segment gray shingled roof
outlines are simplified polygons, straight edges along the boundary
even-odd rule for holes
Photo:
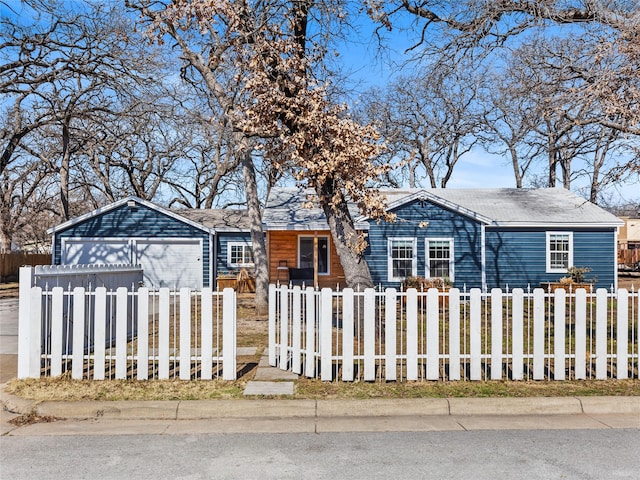
[[[250,228],[247,210],[243,209],[188,209],[172,209],[173,212],[190,220],[217,231],[248,231]]]
[[[268,230],[327,230],[328,227],[324,213],[320,208],[305,208],[304,204],[308,202],[313,192],[310,190],[301,190],[297,188],[272,188],[263,214],[263,224],[265,224]],[[360,217],[360,213],[356,205],[348,205],[353,219]],[[362,222],[356,225],[358,229],[368,229],[370,225],[366,222]]]
[[[618,218],[601,208],[567,190],[556,188],[546,189],[420,189],[386,190],[382,191],[387,197],[390,210],[416,199],[424,199],[477,219],[487,225],[508,226],[615,226],[623,224]],[[318,208],[308,209],[302,208],[302,203],[307,199],[307,194],[299,189],[285,188],[274,188],[271,193],[263,219],[268,229],[326,229],[327,225],[322,211]],[[364,219],[353,205],[351,209],[353,217],[358,223],[357,228],[363,228]]]

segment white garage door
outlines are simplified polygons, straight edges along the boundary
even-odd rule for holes
[[[153,288],[167,287],[174,288],[187,287],[201,289],[202,285],[203,270],[202,253],[202,246],[200,240],[155,240],[136,240],[134,247],[134,263],[142,265],[145,285]]]
[[[130,248],[127,240],[117,239],[113,240],[99,239],[62,239],[61,263],[65,265],[91,264],[95,265],[118,264],[131,264]]]

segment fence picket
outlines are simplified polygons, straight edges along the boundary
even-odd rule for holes
[[[469,329],[470,343],[470,380],[482,380],[481,357],[481,289],[471,289],[470,294],[470,325]]]
[[[604,289],[597,289],[596,292],[596,379],[601,380],[607,378],[607,311],[608,307],[607,302],[607,291]]]
[[[157,354],[158,368],[158,377],[160,380],[169,379],[169,354],[170,356],[169,343],[170,309],[170,292],[168,288],[160,288],[158,300],[158,350]]]
[[[201,307],[201,380],[212,380],[213,360],[213,300],[213,291],[211,287],[202,288]]]
[[[316,327],[316,297],[313,287],[306,287],[306,343],[305,366],[305,375],[310,378],[315,377],[316,353],[315,347]]]
[[[566,321],[565,317],[566,307],[566,291],[563,289],[556,289],[554,297],[554,380],[565,380],[565,361]]]
[[[64,303],[62,287],[55,287],[52,289],[51,310],[51,376],[55,377],[62,374],[63,333],[64,332],[63,317],[63,309]]]
[[[128,292],[126,287],[119,287],[116,291],[116,356],[115,379],[126,379],[127,369],[127,328],[128,306]]]
[[[291,371],[296,374],[301,374],[301,338],[302,334],[301,315],[301,290],[300,286],[294,286],[292,293],[292,348]]]
[[[396,305],[397,293],[395,289],[388,287],[385,291],[385,368],[385,381],[395,381],[397,376],[396,367],[396,350],[397,346],[396,323]]]
[[[149,349],[148,345],[149,339],[148,323],[149,313],[149,289],[146,287],[141,287],[137,293],[138,304],[137,327],[137,353],[136,357],[137,377],[138,380],[147,380],[149,367]]]
[[[106,353],[105,349],[106,337],[107,292],[105,287],[99,287],[95,289],[94,316],[94,374],[93,376],[94,380],[105,380],[105,357]]]
[[[502,297],[502,290],[498,288],[491,289],[491,380],[502,380],[502,355],[503,349],[502,340],[503,336]]]
[[[406,291],[406,318],[407,324],[406,333],[407,365],[406,363],[407,373],[407,380],[412,381],[418,380],[418,320],[417,289],[411,288]]]
[[[512,360],[511,364],[512,368],[512,380],[523,380],[523,372],[524,358],[523,354],[524,334],[524,325],[523,321],[524,315],[524,290],[517,288],[512,291],[512,305],[511,309],[512,313]]]
[[[179,376],[180,380],[189,380],[191,377],[191,317],[191,308],[190,289],[182,287],[179,293],[180,304],[179,329],[180,333],[179,346]]]
[[[376,306],[375,293],[375,289],[365,289],[364,294],[364,366],[364,381],[375,381],[375,312]]]
[[[545,297],[544,290],[540,289],[535,289],[533,299],[533,310],[534,314],[533,327],[533,380],[544,380],[545,340]]]
[[[332,329],[333,311],[332,304],[333,298],[331,289],[324,287],[321,291],[320,328],[320,347],[321,361],[320,368],[322,381],[333,381],[332,355]]]
[[[580,288],[575,291],[575,367],[574,374],[576,379],[586,379],[586,362],[587,358],[586,353],[587,348],[586,341],[586,331],[587,327],[586,320],[587,317],[586,312],[586,289]]]
[[[281,289],[280,304],[280,350],[279,365],[282,370],[287,370],[288,366],[289,338],[289,310],[289,291],[286,289]]]
[[[617,297],[618,298],[617,313],[617,328],[616,363],[616,375],[617,379],[628,379],[628,291],[625,289],[619,289]]]
[[[427,369],[426,376],[427,380],[439,380],[439,291],[435,288],[430,288],[427,293],[427,324],[426,328],[427,362]]]
[[[342,345],[343,350],[342,375],[342,380],[350,382],[354,380],[354,292],[352,288],[345,288],[342,293],[343,302]]]
[[[83,378],[84,364],[85,314],[85,289],[81,287],[76,287],[73,291],[73,329],[72,352],[72,379],[79,380]]]

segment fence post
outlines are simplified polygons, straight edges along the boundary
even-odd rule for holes
[[[268,346],[269,366],[276,367],[276,339],[277,311],[276,307],[277,301],[277,294],[276,285],[270,283],[269,287],[268,316],[269,320],[268,327]]]
[[[469,330],[470,340],[470,380],[482,380],[482,372],[481,325],[481,290],[477,288],[470,289],[470,326]]]
[[[21,267],[19,270],[19,288],[18,317],[18,379],[29,378],[32,369],[30,364],[31,360],[30,343],[33,335],[31,321],[31,288],[33,284],[33,267]]]
[[[236,330],[237,326],[236,319],[237,312],[236,307],[236,292],[231,288],[225,288],[223,291],[223,380],[236,380],[237,376],[237,372],[236,355],[237,351],[236,346]]]

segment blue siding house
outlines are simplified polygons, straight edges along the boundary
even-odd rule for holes
[[[250,258],[250,235],[245,227],[246,217],[242,211],[232,210],[167,209],[135,197],[128,197],[68,221],[49,230],[52,237],[52,263],[65,265],[84,264],[137,264],[142,265],[145,285],[152,287],[193,288],[214,287],[217,274],[230,272],[234,267],[228,260],[227,250],[231,243],[249,246],[240,248],[249,250],[243,258]]]
[[[595,280],[598,287],[617,286],[617,228],[623,222],[601,208],[564,189],[398,189],[381,191],[387,198],[388,210],[396,214],[396,221],[392,223],[373,221],[359,215],[353,205],[351,211],[357,228],[367,232],[369,245],[365,253],[374,283],[386,287],[400,287],[406,277],[442,278],[458,288],[535,288],[547,282],[555,282],[567,274],[570,267],[586,267],[592,270],[586,276]],[[269,229],[278,230],[294,219],[299,223],[310,223],[317,229],[325,217],[319,208],[304,209],[302,205],[308,202],[309,194],[296,188],[272,189],[263,218],[269,239]],[[270,248],[270,255],[281,255]],[[333,278],[331,282],[340,283],[340,279]]]

